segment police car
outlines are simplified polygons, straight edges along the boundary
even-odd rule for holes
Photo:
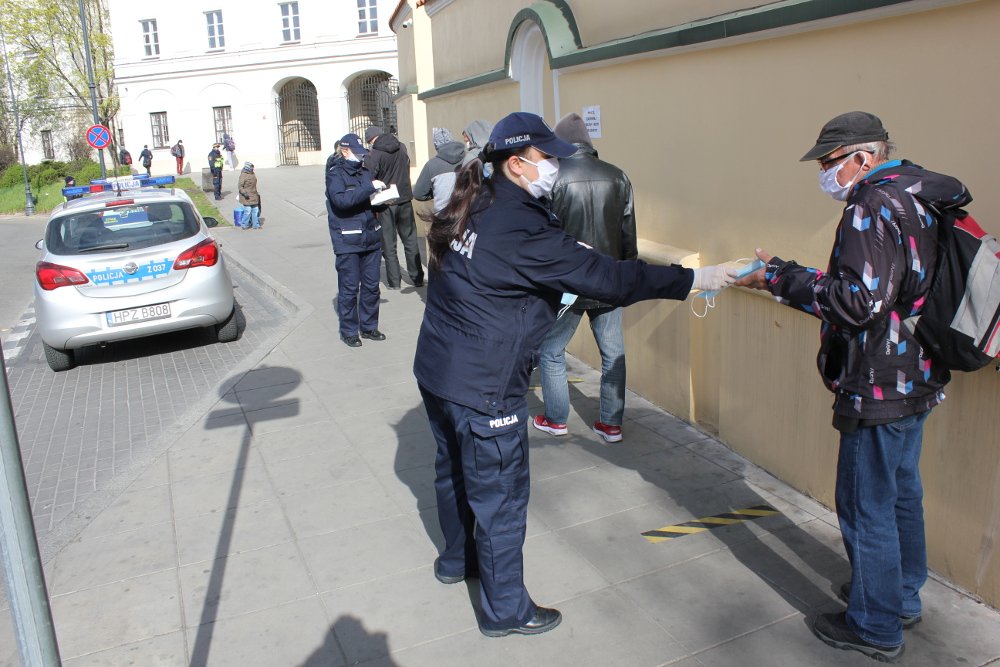
[[[239,336],[231,278],[218,245],[207,229],[218,224],[214,218],[201,218],[189,197],[180,189],[151,187],[173,184],[173,177],[123,177],[93,181],[91,185],[66,188],[62,192],[67,198],[88,195],[57,206],[48,221],[44,238],[35,245],[44,252],[37,265],[34,289],[36,322],[48,364],[53,371],[67,370],[75,366],[74,351],[86,346],[200,327],[211,327],[218,342],[232,342]]]

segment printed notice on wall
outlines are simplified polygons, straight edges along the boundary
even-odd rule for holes
[[[582,116],[588,131],[589,135],[592,139],[598,139],[602,137],[601,118],[600,105],[584,107]]]

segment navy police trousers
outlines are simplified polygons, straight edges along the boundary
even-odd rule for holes
[[[335,261],[338,277],[338,289],[337,308],[339,319],[339,331],[342,338],[358,335],[361,332],[368,332],[377,329],[378,324],[380,292],[379,279],[381,253],[379,249],[364,252],[336,254]]]
[[[522,549],[525,538],[529,487],[528,442],[527,425],[529,417],[526,402],[510,413],[501,416],[487,415],[439,397],[420,387],[429,422],[437,444],[435,485],[440,523],[445,540],[445,547],[438,560],[438,574],[448,576],[473,575],[478,567],[482,607],[481,627],[499,630],[520,626],[533,618],[537,609],[524,586]]]

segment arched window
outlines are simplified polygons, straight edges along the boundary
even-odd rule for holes
[[[520,110],[544,116],[544,105],[543,82],[547,54],[544,36],[538,25],[531,21],[526,21],[518,27],[513,40],[511,56],[510,73],[511,78],[520,83]]]

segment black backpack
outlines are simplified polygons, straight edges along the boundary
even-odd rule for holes
[[[905,326],[911,331],[933,360],[951,370],[975,371],[991,363],[1000,353],[1000,244],[994,236],[987,234],[967,212],[960,208],[937,209],[922,198],[921,203],[933,214],[938,223],[938,258],[931,284],[918,314],[904,319]]]

